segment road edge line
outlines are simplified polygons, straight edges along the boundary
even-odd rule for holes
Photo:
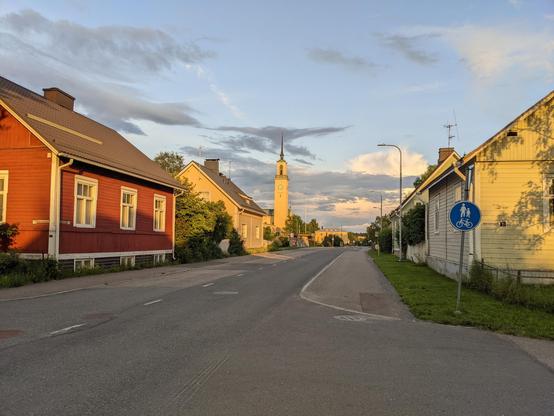
[[[337,310],[363,315],[378,320],[384,320],[397,321],[402,320],[399,318],[386,316],[382,315],[372,314],[366,312],[349,309],[315,300],[310,298],[304,293],[310,285],[334,264],[345,252],[343,252],[329,263],[325,266],[303,286],[299,294],[300,298],[306,301]]]

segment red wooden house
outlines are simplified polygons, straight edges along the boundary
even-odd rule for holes
[[[174,195],[180,188],[180,184],[150,159],[115,131],[74,111],[74,98],[57,88],[44,89],[44,95],[36,94],[0,76],[0,222],[18,224],[20,233],[17,237],[15,248],[22,256],[33,258],[48,256],[59,260],[64,268],[100,266],[128,265],[169,260],[174,249]]]

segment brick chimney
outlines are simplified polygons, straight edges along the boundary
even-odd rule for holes
[[[69,110],[74,111],[74,106],[75,98],[58,88],[54,87],[52,88],[47,88],[43,89],[44,94],[44,98],[57,104]]]
[[[219,174],[219,160],[221,159],[205,159],[204,164],[205,167]]]
[[[439,148],[439,153],[438,164],[440,164],[445,160],[454,152],[454,148],[450,147],[445,147],[447,148]]]

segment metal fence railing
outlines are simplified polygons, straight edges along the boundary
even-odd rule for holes
[[[504,279],[509,278],[518,280],[522,283],[529,284],[554,284],[554,270],[526,269],[521,269],[501,268],[489,265],[482,260],[480,263],[480,267],[484,270],[490,272],[495,279]]]

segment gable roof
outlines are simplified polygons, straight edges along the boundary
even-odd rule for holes
[[[464,164],[465,164],[473,159],[476,155],[482,151],[487,147],[502,137],[503,137],[506,132],[512,128],[517,121],[530,115],[534,112],[541,106],[549,101],[554,100],[554,89],[552,91],[519,115],[509,123],[490,138],[483,143],[463,157]]]
[[[446,172],[450,171],[450,169],[453,163],[461,158],[459,154],[454,150],[450,155],[439,164],[436,167],[430,175],[416,188],[403,200],[402,206],[406,205],[416,194],[421,192],[426,189]]]
[[[175,188],[181,188],[181,184],[117,132],[78,113],[65,108],[7,79],[0,77],[0,104],[43,142],[54,154],[71,158],[143,179]]]
[[[178,177],[182,176],[185,172],[193,166],[200,170],[208,179],[234,202],[239,208],[261,215],[267,215],[267,212],[255,203],[253,199],[240,189],[237,185],[224,175],[216,172],[195,161],[191,161],[177,176]]]
[[[541,99],[519,115],[509,123],[487,140],[464,156],[460,159],[461,163],[460,168],[466,165],[474,159],[479,153],[483,151],[489,146],[506,135],[509,130],[521,119],[527,117],[537,110],[541,106],[554,99],[554,89]],[[441,175],[428,184],[427,184],[425,188],[430,188],[439,183],[444,179],[448,177],[453,173],[457,173],[453,165]]]

